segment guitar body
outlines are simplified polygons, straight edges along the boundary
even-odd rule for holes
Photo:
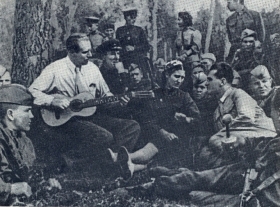
[[[80,116],[85,117],[90,116],[94,114],[96,110],[96,105],[92,107],[84,108],[78,111],[73,111],[72,107],[67,107],[69,108],[63,110],[51,108],[51,107],[41,109],[41,114],[44,121],[44,122],[50,126],[59,126],[65,123],[75,116]],[[71,98],[58,94],[56,94],[52,95],[56,98],[66,98],[71,102],[78,100],[84,103],[85,101],[93,99],[93,95],[89,93],[85,92],[77,95]]]
[[[96,106],[108,103],[119,101],[119,96],[110,96],[96,99],[91,93],[87,92],[83,92],[73,97],[67,97],[63,95],[57,94],[53,94],[54,97],[58,99],[69,99],[70,103],[69,107],[63,110],[61,109],[57,109],[53,107],[47,107],[41,109],[41,114],[44,122],[50,126],[59,126],[65,123],[73,117],[76,116],[81,116],[85,117],[90,116],[94,114],[96,110]],[[155,94],[151,91],[139,91],[137,92],[130,92],[129,96],[133,98],[153,98]]]

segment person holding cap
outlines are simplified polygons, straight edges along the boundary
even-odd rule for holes
[[[146,68],[147,67],[144,60],[144,57],[146,57],[148,52],[150,48],[146,35],[143,29],[140,27],[134,25],[137,15],[137,9],[133,7],[128,7],[123,10],[124,20],[125,18],[126,23],[124,26],[120,27],[116,30],[116,37],[120,42],[122,48],[121,55],[121,60],[123,63],[125,68],[128,69],[129,65],[132,63],[134,63],[138,65],[141,65],[141,68]]]
[[[122,62],[120,62],[120,52],[122,48],[119,41],[116,39],[111,39],[109,40],[104,42],[98,47],[96,51],[101,55],[102,59],[102,63],[100,67],[100,72],[101,70],[102,75],[109,87],[110,91],[114,94],[120,94],[124,93],[128,85],[129,76],[128,72],[124,68],[122,64]]]
[[[163,77],[163,83],[162,87],[154,90],[155,95],[155,99],[149,99],[142,107],[142,112],[133,118],[140,123],[143,134],[142,133],[142,138],[146,140],[147,144],[141,149],[131,153],[123,147],[122,147],[118,153],[114,154],[120,162],[121,167],[126,178],[130,178],[133,174],[136,171],[147,168],[147,163],[158,153],[166,154],[165,159],[173,158],[175,156],[170,157],[171,152],[179,157],[179,160],[187,161],[190,165],[192,157],[188,154],[190,149],[188,147],[189,139],[191,135],[191,130],[193,125],[198,122],[199,116],[199,112],[196,105],[188,93],[183,92],[179,88],[183,81],[185,76],[185,72],[182,63],[176,60],[167,63]],[[174,158],[173,163],[175,162]]]
[[[30,126],[33,116],[31,110],[33,103],[33,98],[31,94],[24,86],[17,84],[8,84],[10,85],[5,85],[0,88],[0,150],[1,165],[0,168],[0,205],[10,205],[18,200],[15,197],[24,195],[29,198],[32,194],[31,188],[28,182],[28,175],[33,166],[35,159],[36,159],[34,147],[30,139],[25,134],[30,130]],[[62,188],[56,179],[50,178],[49,181],[50,187],[56,187],[60,189]]]

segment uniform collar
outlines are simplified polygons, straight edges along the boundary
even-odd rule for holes
[[[222,103],[224,103],[227,98],[231,93],[233,89],[231,86],[230,88],[228,88],[220,99],[219,101]]]

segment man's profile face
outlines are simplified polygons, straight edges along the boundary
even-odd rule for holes
[[[114,38],[114,34],[115,32],[113,28],[107,28],[106,30],[105,28],[104,34],[110,39]]]
[[[244,38],[243,38],[241,46],[243,50],[250,52],[254,50],[255,42],[255,38],[253,37],[246,37]]]
[[[253,94],[258,98],[264,98],[268,96],[272,89],[272,79],[270,78],[264,78],[260,79],[253,76],[252,75],[250,82],[250,88]]]
[[[13,122],[15,129],[15,130],[22,131],[29,131],[30,129],[31,119],[34,117],[31,111],[32,106],[23,106],[21,105],[16,108],[18,109],[11,109],[13,112],[13,118],[14,116]]]
[[[195,100],[200,100],[204,98],[207,92],[207,81],[202,82],[204,83],[199,84],[195,84],[193,88],[193,96]]]
[[[113,51],[115,50],[106,52],[105,56],[104,57],[104,62],[106,66],[107,67],[111,69],[116,68],[115,65],[115,64],[119,62],[120,55],[120,51]]]
[[[73,61],[76,66],[80,66],[85,65],[88,63],[89,59],[92,55],[91,50],[92,50],[90,41],[88,39],[86,40],[80,40],[79,43],[80,51],[76,53],[71,53],[72,59],[73,57]]]
[[[137,84],[142,80],[143,76],[142,71],[138,68],[134,69],[134,70],[130,72],[130,76],[132,81]]]
[[[7,70],[0,78],[0,86],[4,85],[11,84],[11,77],[9,72]]]
[[[220,90],[221,86],[221,82],[222,83],[220,79],[218,79],[215,75],[217,71],[218,70],[211,70],[208,75],[207,78],[207,85],[208,93],[211,94],[217,94]]]

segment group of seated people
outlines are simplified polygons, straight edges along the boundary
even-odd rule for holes
[[[9,204],[14,196],[22,194],[31,196],[31,190],[24,175],[31,167],[35,158],[35,151],[31,141],[25,134],[32,127],[36,130],[36,125],[31,124],[32,115],[31,108],[33,104],[40,107],[43,119],[57,136],[41,141],[46,143],[48,150],[64,159],[83,158],[89,162],[118,163],[123,180],[129,180],[136,171],[144,170],[156,155],[160,153],[168,157],[171,151],[176,151],[185,161],[181,169],[170,169],[163,167],[149,168],[151,176],[156,178],[146,190],[160,195],[172,197],[198,197],[206,204],[212,204],[214,198],[209,199],[209,194],[200,192],[211,192],[214,197],[220,194],[226,196],[242,194],[244,183],[244,173],[249,168],[254,168],[259,172],[255,183],[256,187],[279,170],[279,140],[277,136],[280,130],[279,115],[279,89],[274,85],[272,73],[262,62],[250,61],[244,55],[255,49],[255,43],[249,46],[251,38],[255,38],[255,32],[247,29],[242,34],[243,48],[237,50],[232,64],[221,62],[217,63],[214,55],[210,53],[199,55],[199,59],[189,68],[179,60],[173,60],[167,63],[162,74],[161,83],[154,83],[150,78],[144,78],[143,69],[138,63],[120,64],[120,53],[123,48],[118,40],[111,38],[95,48],[102,58],[102,62],[100,68],[90,61],[93,55],[90,37],[82,33],[71,34],[66,41],[67,56],[48,65],[35,80],[28,89],[18,84],[12,84],[9,72],[1,67],[1,78],[0,99],[1,122],[0,129],[1,164],[0,181],[1,204]],[[278,178],[267,187],[258,191],[257,198],[262,206],[279,206],[280,200]],[[184,81],[187,77],[191,82],[191,88],[185,88]],[[51,179],[50,185],[60,187],[58,183]],[[238,202],[230,197],[231,204]],[[227,120],[225,115],[230,115]],[[220,202],[224,198],[219,197]]]

